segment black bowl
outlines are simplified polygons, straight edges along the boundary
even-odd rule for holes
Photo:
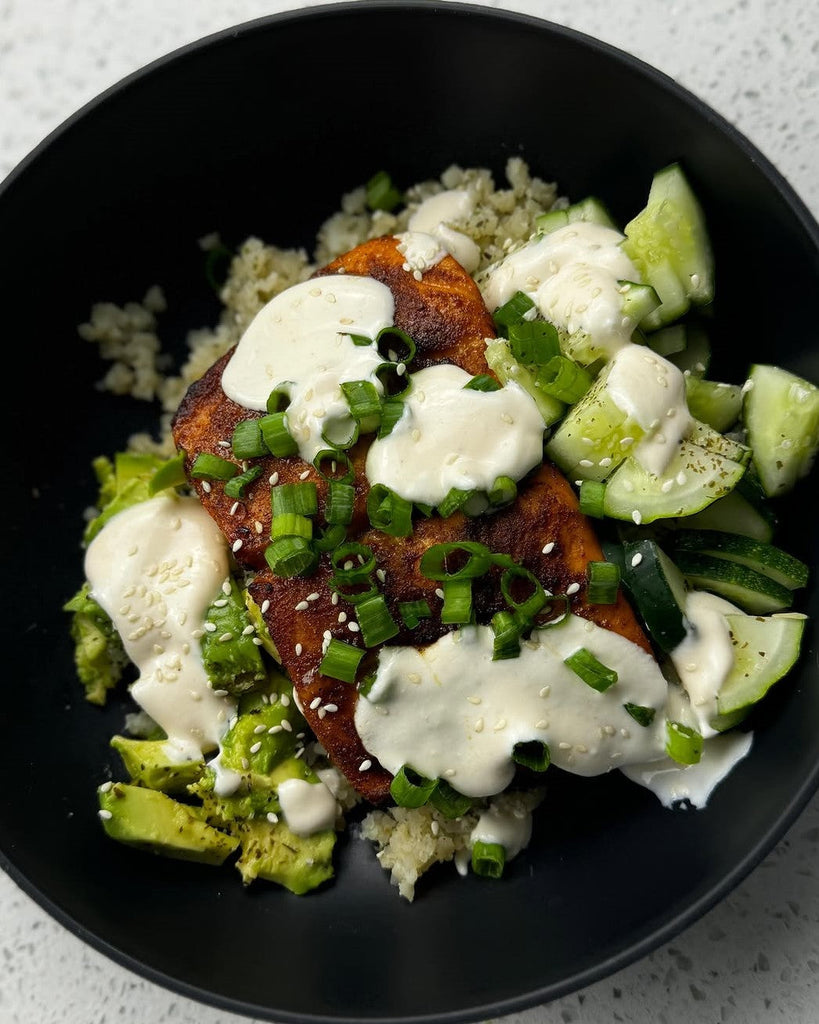
[[[816,663],[817,591],[812,588],[803,606],[813,614],[800,666],[766,703],[751,753],[700,812],[666,812],[651,794],[618,777],[562,780],[539,815],[533,843],[500,884],[439,874],[410,907],[392,890],[367,845],[351,839],[342,846],[336,884],[305,899],[262,886],[244,892],[235,873],[143,856],[105,840],[96,818],[94,789],[111,764],[107,737],[122,727],[124,701],[101,711],[84,703],[74,677],[63,602],[81,582],[81,512],[96,497],[88,460],[121,446],[131,431],[153,425],[156,411],[94,391],[101,367],[74,329],[99,298],[125,301],[160,281],[170,300],[164,335],[182,340],[185,328],[215,321],[217,308],[203,276],[196,238],[217,229],[231,243],[253,233],[282,245],[307,244],[342,194],[384,166],[404,184],[439,173],[452,162],[492,167],[500,181],[507,156],[518,153],[571,196],[601,195],[621,221],[641,208],[653,171],[679,158],[705,206],[717,255],[718,295],[712,333],[717,347],[716,375],[741,381],[751,360],[774,361],[819,380],[814,304],[819,288],[819,229],[784,180],[742,136],[675,83],[625,54],[571,31],[530,18],[471,7],[423,2],[342,5],[280,15],[216,35],[161,60],[100,97],[55,133],[10,176],[0,195],[0,283],[4,296],[6,531],[4,738],[0,748],[0,846],[5,870],[65,926],[122,964],[173,989],[233,1011],[290,1021],[465,1020],[507,1013],[573,991],[647,953],[697,918],[742,879],[776,843],[815,791],[819,777],[819,693]],[[815,566],[818,541],[805,503],[783,504],[789,548]]]

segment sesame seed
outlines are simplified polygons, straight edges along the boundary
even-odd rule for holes
[[[307,600],[301,600],[293,609],[297,611],[302,611],[307,610],[309,606]]]
[[[234,541],[232,548],[232,552],[236,552],[242,548],[243,544],[243,539],[239,538]]]
[[[241,760],[241,763],[244,770],[250,769],[249,768],[249,763],[248,759],[243,757]]]
[[[235,501],[231,507],[229,513],[232,517],[235,514],[238,509],[239,505],[239,501]]]
[[[579,465],[588,468],[594,465],[593,461],[588,459],[582,459],[579,461]]]
[[[261,535],[263,531],[263,524],[258,520],[254,520],[254,529],[257,534]]]
[[[482,698],[478,696],[469,696],[466,698],[469,703],[477,706],[482,703]]]
[[[225,689],[218,689],[213,691],[215,697],[224,697],[228,695],[228,691]]]
[[[276,735],[283,731],[281,725],[276,725],[271,727],[267,730],[269,735]]]
[[[310,471],[308,468],[307,470],[305,470],[299,475],[299,479],[302,481],[306,480],[309,477]]]
[[[252,745],[249,749],[251,754],[255,754],[259,752],[261,748],[261,741],[258,741]]]
[[[273,812],[268,812],[266,816],[269,823],[273,824],[277,824],[279,820],[278,815]]]
[[[342,624],[347,621],[348,617],[347,612],[342,611],[338,615],[337,621]]]
[[[267,731],[267,726],[263,725],[257,725],[254,729],[254,734],[259,735]]]
[[[398,364],[396,368],[396,373],[398,377],[403,376],[406,372],[406,366],[403,362]]]
[[[312,602],[318,600],[320,596],[318,592],[313,592],[306,597],[307,602]]]
[[[212,489],[211,485],[208,481],[204,480],[201,483],[202,488],[205,493],[211,493]]]
[[[445,594],[442,588],[436,588],[435,593],[437,597],[443,600],[445,598]]]
[[[334,703],[329,703],[324,706],[324,710],[328,713],[334,713],[338,711],[338,706]]]
[[[249,624],[243,629],[242,634],[243,636],[247,636],[251,635],[254,631],[254,626],[251,624]]]
[[[321,697],[315,697],[311,702],[309,706],[310,710],[316,710],[320,706],[321,702]]]
[[[97,812],[99,817],[104,820],[110,820],[113,816],[112,811],[105,809],[101,809]]]
[[[571,744],[567,742],[563,741],[565,742],[560,742],[558,745],[560,750],[570,750],[571,748]]]
[[[283,730],[291,734],[293,731],[292,725],[289,720],[285,718],[286,719],[282,719],[281,725]]]
[[[350,621],[348,624],[348,628],[351,632],[356,633],[360,631],[360,625],[354,621]]]
[[[632,513],[631,517],[636,525],[640,525],[642,521],[642,515],[639,510],[635,509]]]
[[[303,649],[303,647],[301,643],[297,643],[294,649],[297,656],[301,656]]]
[[[541,698],[545,698],[549,696],[551,692],[551,686],[547,684],[539,690],[539,695]]]
[[[224,595],[229,597],[231,593],[231,583],[229,578],[223,581],[221,588]]]
[[[547,543],[542,549],[542,554],[550,554],[554,550],[555,546],[555,542],[552,541]]]
[[[270,604],[269,600],[265,599],[262,604],[260,610],[263,615],[269,610]]]
[[[372,761],[369,759],[364,759],[359,766],[359,771],[363,772],[369,770],[372,766]]]
[[[217,442],[218,446],[225,448],[230,448],[232,442],[222,439]]]
[[[507,724],[507,720],[505,718],[501,718],[495,723],[494,730],[496,732],[501,731],[505,728]]]
[[[631,566],[635,567],[639,565],[643,559],[643,554],[639,553],[635,553],[631,560]]]
[[[567,587],[566,592],[567,595],[572,595],[578,592],[581,586],[578,583],[574,582]]]
[[[535,724],[535,728],[541,730],[546,730],[549,726],[549,721],[545,719],[541,719]]]
[[[282,693],[280,697],[280,702],[283,707],[289,707],[290,703],[290,696],[286,693]]]
[[[113,781],[107,781],[99,786],[99,792],[107,792],[111,789],[113,785]]]
[[[436,820],[432,820],[430,824],[430,829],[433,835],[436,836],[440,833],[440,823]]]
[[[380,582],[384,583],[386,579],[386,573],[384,569],[380,568],[376,570],[376,575]]]
[[[335,606],[337,605],[339,600],[339,596],[337,592],[334,591],[331,596],[331,604]]]
[[[269,483],[272,487],[278,484],[279,478],[279,472],[274,472],[269,478]]]
[[[474,728],[475,732],[480,733],[484,730],[484,720],[482,717],[476,720]]]
[[[214,623],[210,622],[206,622],[204,625],[204,630],[210,633],[215,632],[217,627]]]
[[[233,638],[233,634],[228,631],[220,635],[219,640],[221,642],[230,642]]]
[[[319,720],[323,720],[326,716],[326,712],[324,708],[323,707],[319,707],[317,714]]]

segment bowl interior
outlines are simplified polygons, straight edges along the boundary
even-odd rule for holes
[[[450,164],[489,166],[501,182],[507,156],[519,154],[572,198],[599,194],[623,223],[642,206],[653,171],[679,158],[704,203],[716,253],[718,294],[712,328],[716,378],[741,382],[751,361],[772,361],[819,380],[812,305],[819,285],[818,230],[789,189],[745,140],[667,79],[604,45],[533,19],[468,7],[404,3],[344,5],[274,17],[188,47],[100,98],[53,137],[10,178],[0,196],[0,277],[5,289],[7,524],[5,736],[0,752],[0,850],[14,877],[71,929],[124,964],[164,984],[235,1011],[281,1020],[469,1019],[503,1013],[561,995],[627,963],[671,936],[723,895],[769,850],[815,789],[819,764],[819,704],[813,623],[799,668],[766,703],[750,755],[699,812],[668,812],[648,793],[616,775],[592,781],[555,777],[529,852],[516,860],[502,884],[438,873],[411,907],[400,900],[364,843],[348,838],[339,853],[337,882],[318,894],[300,899],[262,885],[244,892],[236,873],[147,857],[106,841],[95,817],[95,787],[114,766],[107,738],[121,728],[127,702],[115,700],[103,712],[84,703],[75,679],[63,603],[82,581],[81,513],[96,498],[89,459],[121,448],[132,430],[152,427],[157,410],[95,391],[102,364],[75,332],[94,301],[138,299],[151,284],[161,283],[169,302],[161,333],[180,352],[186,329],[215,322],[219,310],[205,278],[197,238],[217,230],[229,245],[253,234],[282,246],[309,245],[320,222],[337,207],[342,194],[384,167],[403,185],[438,174]],[[783,503],[786,547],[815,566],[819,560],[807,502]],[[814,588],[802,604],[816,622],[819,602]]]

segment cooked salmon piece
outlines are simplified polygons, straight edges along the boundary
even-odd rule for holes
[[[404,261],[395,238],[387,237],[366,242],[319,271],[317,277],[340,272],[373,277],[388,286],[394,295],[394,324],[413,338],[417,349],[412,370],[440,362],[454,363],[471,374],[490,373],[485,360],[485,338],[495,336],[494,324],[474,281],[450,255],[425,271],[420,281],[403,268]],[[247,409],[227,398],[221,386],[222,371],[233,354],[229,351],[189,388],[172,421],[175,445],[186,452],[185,470],[201,501],[233,547],[240,540],[237,560],[252,568],[265,566],[264,551],[270,539],[270,477],[278,473],[277,483],[298,482],[305,471],[318,487],[321,508],[327,485],[313,467],[297,457],[258,459],[264,470],[257,480],[248,486],[241,502],[224,494],[223,485],[217,481],[209,487],[189,476],[196,454],[206,452],[234,461],[229,445],[237,422],[264,415]],[[349,452],[356,474],[356,498],[351,533],[367,528],[366,497],[369,489],[362,469],[369,440],[365,438]]]
[[[568,599],[572,612],[622,635],[651,653],[651,646],[622,594],[614,605],[589,604],[586,594],[588,561],[604,559],[590,520],[580,512],[575,494],[558,470],[546,463],[532,473],[512,505],[488,515],[470,519],[459,512],[445,519],[435,516],[417,521],[412,536],[399,539],[371,529],[357,539],[372,549],[384,578],[379,587],[400,630],[389,644],[429,645],[453,627],[440,622],[441,599],[435,593],[440,584],[421,575],[419,564],[423,553],[434,544],[465,540],[479,541],[495,552],[505,553],[532,572],[551,594],[563,594],[575,582],[580,589]],[[355,730],[354,717],[357,694],[355,687],[319,673],[325,635],[364,648],[360,633],[350,631],[349,622],[355,623],[355,607],[341,599],[332,604],[329,561],[325,556],[317,573],[305,579],[281,579],[267,571],[258,575],[249,588],[256,603],[270,602],[264,617],[311,728],[332,759],[362,796],[376,804],[388,798],[391,777],[365,749]],[[496,569],[473,583],[473,605],[478,623],[488,623],[494,613],[506,607],[499,586],[500,569]],[[412,630],[404,627],[398,608],[399,602],[426,599],[433,614]],[[359,679],[375,666],[375,650],[361,662]],[[546,555],[542,548],[553,542],[555,547]],[[322,711],[328,704],[338,710]]]

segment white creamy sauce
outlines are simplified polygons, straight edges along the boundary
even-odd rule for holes
[[[390,289],[371,278],[352,275],[334,275],[302,282],[275,296],[252,320],[222,374],[222,386],[228,398],[251,410],[265,410],[268,397],[272,389],[281,387],[291,398],[286,417],[288,429],[298,444],[301,457],[309,463],[325,445],[321,433],[333,425],[352,424],[348,406],[339,385],[344,382],[369,379],[381,395],[383,389],[373,372],[383,361],[375,345],[356,345],[351,338],[353,334],[375,339],[380,330],[393,324],[394,302]]]
[[[667,758],[651,763],[624,767],[623,772],[629,779],[651,790],[665,807],[670,807],[686,799],[695,808],[704,808],[714,789],[749,752],[752,744],[752,734],[731,733],[723,735],[717,735],[704,741],[701,760],[696,765],[682,766]]]
[[[442,260],[447,254],[447,250],[437,237],[428,233],[417,231],[409,231],[395,236],[398,242],[397,250],[404,258],[403,266],[406,271],[411,272],[419,279],[426,272]]]
[[[689,697],[691,709],[698,731],[704,736],[712,736],[717,733],[709,724],[718,715],[717,696],[734,664],[734,653],[729,627],[725,616],[729,614],[742,614],[741,610],[723,598],[705,591],[691,591],[686,595],[685,616],[688,621],[686,638],[672,651],[670,656],[681,683]]]
[[[412,384],[401,418],[387,437],[373,441],[367,456],[366,475],[371,484],[384,484],[408,500],[437,505],[452,488],[488,491],[499,476],[507,476],[517,481],[542,461],[544,422],[531,396],[513,381],[494,393],[463,389],[472,377],[463,370],[448,363],[425,368],[412,376]]]
[[[408,224],[410,232],[420,232],[434,237],[446,251],[453,256],[468,273],[472,274],[477,269],[480,258],[480,249],[472,239],[452,225],[468,220],[473,213],[475,206],[475,197],[471,192],[464,190],[449,190],[434,195],[423,201],[410,218]]]
[[[197,760],[203,752],[216,748],[235,709],[231,700],[214,696],[203,664],[199,639],[209,604],[217,595],[230,569],[226,542],[216,524],[195,498],[174,498],[164,494],[125,510],[112,517],[90,544],[84,561],[92,596],[108,614],[121,637],[127,654],[140,673],[130,692],[136,701],[167,733],[169,755]]]
[[[623,764],[648,761],[664,755],[666,682],[653,658],[634,643],[571,614],[557,626],[533,632],[517,659],[492,661],[493,633],[489,626],[473,626],[448,634],[426,648],[386,647],[380,651],[375,681],[367,696],[358,698],[354,721],[365,747],[393,774],[406,763],[429,778],[443,777],[462,794],[475,797],[499,794],[511,781],[516,767],[510,757],[515,743],[542,740],[549,745],[553,765],[583,776],[599,775]],[[591,688],[562,662],[580,647],[588,648],[602,663],[618,672],[619,680],[603,694]],[[640,726],[623,707],[626,702],[658,710],[651,727]]]
[[[529,243],[506,257],[490,270],[481,290],[489,310],[494,311],[520,290],[531,298],[545,318],[570,334],[581,332],[591,337],[602,348],[612,354],[629,339],[636,323],[622,311],[621,281],[640,282],[639,272],[620,247],[624,236],[615,230],[594,223],[574,222]]]
[[[617,406],[646,431],[645,435],[638,443],[634,451],[635,458],[648,472],[661,475],[676,452],[682,439],[690,432],[692,420],[687,406],[685,380],[681,370],[643,345],[628,343],[616,352],[607,368],[606,391]]]
[[[336,799],[323,782],[311,783],[301,779],[292,778],[283,781],[278,785],[277,794],[288,828],[295,834],[303,837],[334,827],[338,809]]]
[[[506,858],[511,859],[526,848],[530,840],[532,831],[532,818],[531,813],[520,808],[507,806],[502,807],[491,801],[489,806],[482,812],[476,825],[470,834],[470,845],[478,842],[495,843],[504,847]]]
[[[214,771],[214,793],[220,797],[227,797],[233,795],[239,788],[242,782],[242,774],[222,764],[222,750],[208,762],[208,767]]]

